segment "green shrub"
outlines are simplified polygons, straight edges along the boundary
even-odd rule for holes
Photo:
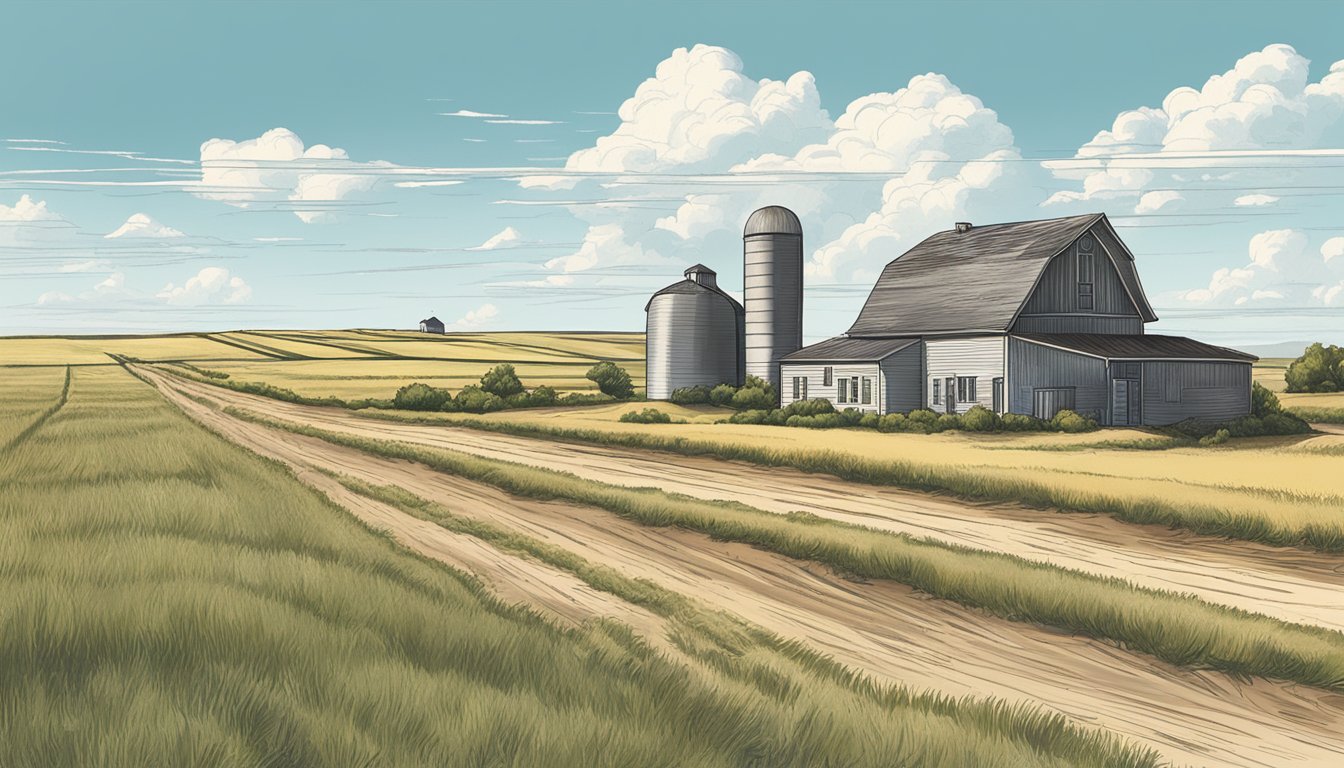
[[[1263,418],[1268,415],[1282,412],[1282,406],[1275,393],[1257,382],[1253,382],[1251,396],[1251,415],[1256,417]]]
[[[862,416],[859,422],[858,426],[866,428],[875,429],[879,427],[881,417],[875,413],[867,413]]]
[[[495,366],[481,377],[480,389],[501,398],[506,398],[523,392],[525,388],[517,376],[513,364],[502,363]]]
[[[1320,343],[1314,343],[1307,348],[1302,355],[1290,364],[1285,376],[1286,390],[1293,393],[1329,393],[1344,391],[1344,348],[1333,345],[1326,346]]]
[[[755,376],[748,376],[745,384],[734,393],[731,406],[739,410],[764,409],[772,409],[778,406],[779,400],[778,394],[774,387]]]
[[[1024,414],[1005,413],[999,418],[1003,431],[1027,432],[1032,431],[1048,431],[1051,427],[1049,422]]]
[[[821,429],[835,428],[849,426],[842,415],[838,413],[825,413],[814,415],[789,415],[785,421],[785,426]]]
[[[506,403],[502,398],[475,385],[469,385],[461,390],[453,400],[454,410],[470,413],[485,413],[500,410],[506,407]]]
[[[601,393],[568,393],[559,397],[555,404],[566,406],[593,405],[614,402],[617,398],[607,394]]]
[[[622,414],[619,418],[619,422],[632,423],[648,424],[659,423],[666,424],[672,421],[670,415],[651,407],[638,411],[632,411]]]
[[[739,411],[731,415],[728,420],[729,423],[740,424],[766,424],[770,416],[770,411],[762,409],[753,409],[751,410]]]
[[[907,422],[906,414],[898,413],[890,413],[880,417],[878,425],[878,429],[883,432],[894,432],[903,431]]]
[[[1227,442],[1231,435],[1228,429],[1224,428],[1217,430],[1214,434],[1201,437],[1198,443],[1202,446],[1213,446],[1220,445]]]
[[[1050,421],[1051,426],[1058,431],[1069,433],[1078,433],[1090,431],[1097,429],[1097,423],[1092,419],[1085,417],[1070,409],[1061,409]]]
[[[704,404],[710,402],[710,395],[711,391],[709,387],[702,385],[678,388],[673,390],[669,397],[670,402],[682,405]]]
[[[795,415],[811,416],[835,412],[835,408],[831,401],[823,398],[798,400],[791,403],[783,408],[785,417]]]
[[[395,408],[404,410],[421,411],[438,411],[442,409],[445,402],[449,401],[452,396],[448,390],[431,386],[423,383],[416,382],[402,387],[397,391],[392,401]]]
[[[529,392],[516,393],[505,398],[506,408],[520,408],[543,407],[554,405],[557,400],[557,393],[552,387],[542,385]]]
[[[839,413],[839,418],[841,425],[847,427],[858,426],[862,419],[864,414],[861,410],[853,408],[847,408]]]
[[[931,427],[932,431],[939,432],[953,430],[957,430],[961,428],[961,420],[959,415],[954,413],[944,413],[937,416]]]
[[[961,429],[976,432],[992,432],[1001,430],[1001,423],[999,418],[996,414],[980,405],[975,405],[966,413],[961,416]]]
[[[629,374],[623,369],[610,361],[603,361],[593,366],[587,373],[586,377],[595,382],[601,392],[617,399],[629,399],[633,394],[634,390]]]
[[[729,384],[724,383],[716,386],[708,392],[708,400],[710,404],[722,407],[729,406],[737,392],[737,388]]]
[[[913,426],[920,427],[926,431],[930,430],[937,421],[939,414],[927,409],[917,409],[910,412],[907,417],[907,421]]]

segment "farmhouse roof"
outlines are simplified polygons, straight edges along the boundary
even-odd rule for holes
[[[1256,356],[1233,349],[1215,346],[1184,337],[1147,334],[1124,335],[1106,334],[1015,334],[1015,337],[1029,342],[1111,360],[1221,360],[1247,362],[1258,360]]]
[[[1050,260],[1090,228],[1102,225],[1116,242],[1120,243],[1104,214],[1096,213],[1055,219],[974,226],[964,225],[934,234],[886,265],[856,321],[847,333],[852,337],[967,332],[1007,332],[1030,296]],[[1121,243],[1117,254],[1106,251],[1145,322],[1157,319],[1142,292],[1131,253]]]
[[[879,361],[919,341],[919,338],[887,338],[875,339],[836,337],[797,350],[783,357],[782,362],[864,362]]]

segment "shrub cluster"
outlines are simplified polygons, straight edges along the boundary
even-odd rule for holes
[[[1344,391],[1344,347],[1315,343],[1306,348],[1303,354],[1290,364],[1285,376],[1286,390],[1292,393],[1330,393]]]
[[[571,393],[560,397],[554,388],[543,385],[527,390],[519,379],[513,366],[509,364],[499,364],[483,375],[480,384],[463,387],[455,396],[447,389],[418,382],[401,387],[387,407],[405,410],[484,413],[513,408],[541,407],[557,405],[582,405],[610,402],[617,398],[609,394]],[[609,383],[618,379],[610,378],[609,371],[598,374]],[[628,383],[630,378],[623,370],[612,365]],[[594,378],[591,370],[588,378]]]
[[[670,415],[655,408],[645,408],[639,411],[632,411],[622,414],[619,418],[619,422],[631,423],[650,424],[659,423],[666,424],[672,421]]]
[[[728,418],[729,423],[815,428],[861,427],[886,432],[902,432],[931,433],[953,430],[980,432],[1026,431],[1081,432],[1097,429],[1096,421],[1069,410],[1062,410],[1048,421],[1017,414],[997,414],[981,406],[974,406],[965,414],[940,414],[930,410],[918,409],[910,412],[881,415],[866,413],[850,408],[838,412],[826,398],[795,401],[784,408],[744,410]]]
[[[586,374],[586,378],[595,382],[602,393],[616,399],[630,399],[634,394],[633,384],[627,372],[612,362],[604,361],[593,366]]]
[[[731,407],[740,411],[773,409],[779,400],[777,389],[769,383],[755,376],[748,376],[741,387],[723,383],[711,388],[703,385],[679,388],[673,391],[669,398],[671,402],[682,405],[707,404],[724,407]]]

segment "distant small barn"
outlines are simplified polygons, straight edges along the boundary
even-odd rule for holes
[[[445,326],[437,317],[433,316],[420,321],[419,328],[420,332],[441,334],[445,333]]]

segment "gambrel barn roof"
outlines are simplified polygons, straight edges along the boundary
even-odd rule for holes
[[[1108,236],[1103,242],[1104,248],[1144,323],[1157,319],[1143,292],[1131,253],[1124,247],[1103,213],[1053,219],[978,226],[965,231],[951,230],[936,233],[886,265],[848,336],[871,337],[967,332],[1006,332],[1011,327],[1052,258],[1066,249],[1085,232],[1097,226]]]

